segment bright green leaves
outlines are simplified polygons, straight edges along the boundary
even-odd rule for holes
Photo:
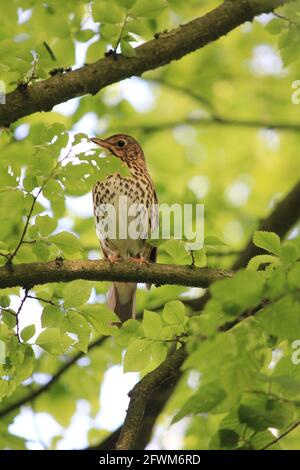
[[[139,339],[132,342],[128,347],[126,353],[124,357],[124,372],[135,371],[140,371],[146,368],[148,364],[151,359],[151,341],[144,339]]]
[[[69,232],[63,231],[59,233],[54,235],[47,238],[48,242],[50,242],[58,247],[61,252],[66,254],[69,255],[73,255],[80,252],[82,249],[80,242],[76,236]]]
[[[106,335],[116,335],[119,330],[118,327],[113,325],[113,323],[118,323],[119,319],[117,315],[102,304],[95,304],[91,305],[89,304],[84,306],[80,307],[80,312],[87,320],[99,334]]]
[[[89,281],[75,280],[75,281],[68,283],[64,289],[63,293],[64,303],[64,308],[76,307],[85,304],[89,299],[91,292],[92,285]]]
[[[177,422],[184,417],[190,415],[194,415],[200,413],[204,413],[211,412],[219,403],[223,401],[226,396],[226,393],[217,383],[213,382],[204,385],[200,387],[198,391],[187,400],[179,412],[175,416],[173,419],[173,423]]]
[[[289,267],[299,259],[300,255],[300,249],[297,240],[289,240],[281,243],[280,239],[276,233],[264,231],[256,231],[254,235],[253,242],[256,246],[265,250],[272,254],[268,255],[266,254],[254,256],[248,264],[248,269],[255,270],[259,269],[262,264],[268,264],[272,267],[283,265],[284,266]]]
[[[75,311],[69,310],[66,315],[62,320],[60,324],[60,330],[61,332],[65,330],[67,332],[76,334],[78,340],[76,344],[77,348],[87,354],[88,345],[90,336],[90,327],[87,321],[84,316]]]
[[[245,424],[256,431],[263,431],[270,427],[280,429],[291,422],[295,414],[295,407],[290,403],[282,402],[273,398],[269,398],[266,394],[252,393],[254,394],[246,394],[243,398],[238,411],[240,422]]]
[[[179,324],[184,322],[185,314],[185,308],[183,303],[179,301],[169,301],[165,306],[163,312],[163,317],[164,321],[168,324],[174,324],[179,323]]]
[[[36,344],[42,347],[46,351],[51,354],[57,355],[64,354],[74,342],[74,340],[70,338],[67,334],[61,334],[60,329],[52,327],[54,328],[48,328],[41,332],[36,340]]]
[[[56,229],[57,223],[56,219],[53,218],[47,215],[43,216],[37,216],[35,220],[35,223],[39,232],[42,236],[47,236],[51,233]]]
[[[265,28],[268,32],[275,35],[280,33],[282,30],[284,26],[284,22],[280,19],[277,19],[275,18],[268,22]]]
[[[298,264],[293,265],[288,274],[287,279],[288,285],[291,290],[295,290],[299,289],[300,283],[300,263],[296,263]]]
[[[24,342],[28,342],[28,340],[29,340],[34,336],[35,332],[35,325],[33,324],[31,325],[29,325],[22,330],[20,336],[21,334],[21,337]]]
[[[138,0],[115,0],[117,4],[124,8],[129,9],[133,7],[135,3],[137,3]]]
[[[255,245],[269,252],[279,256],[280,255],[281,245],[280,239],[278,235],[273,232],[260,231],[256,231],[253,238],[253,241]]]
[[[60,323],[63,317],[63,313],[59,306],[48,304],[43,308],[43,310],[41,319],[41,323],[43,328],[50,327],[57,327]]]
[[[150,338],[151,339],[159,339],[160,337],[161,332],[162,328],[162,321],[160,316],[156,313],[146,310],[145,309],[143,317],[142,326],[142,327],[146,337]]]
[[[179,300],[166,303],[162,316],[158,313],[147,310],[144,311],[143,319],[141,324],[136,320],[129,320],[123,324],[121,329],[116,337],[116,341],[123,346],[128,346],[124,358],[124,371],[142,371],[143,373],[151,371],[165,359],[169,345],[176,345],[187,341],[189,335],[189,331],[187,326],[188,320],[186,314],[184,305]],[[142,357],[134,356],[139,353]]]
[[[106,2],[102,0],[93,2],[92,8],[92,12],[93,18],[95,22],[106,23],[120,23],[122,20],[122,9],[118,7],[116,3],[112,1],[108,7]]]
[[[291,341],[300,338],[300,303],[290,295],[286,295],[277,301],[266,307],[260,312],[257,318],[263,327],[266,333],[280,340],[287,340]]]
[[[167,5],[166,0],[154,0],[150,2],[147,0],[115,0],[110,3],[109,7],[104,1],[95,1],[92,5],[92,14],[95,22],[101,23],[100,30],[100,35],[101,39],[96,43],[91,45],[87,54],[88,60],[95,60],[100,58],[100,52],[103,47],[103,44],[112,46],[116,53],[120,44],[121,52],[124,56],[129,57],[135,56],[135,50],[130,43],[136,41],[134,34],[143,35],[148,33],[149,26],[148,21],[153,21],[163,12]]]
[[[281,11],[280,18],[275,18],[267,23],[265,28],[271,35],[278,35],[278,45],[284,65],[287,66],[298,61],[299,58],[296,52],[300,44],[300,38],[299,34],[300,28],[299,13],[299,4],[298,0],[284,6]]]
[[[138,0],[135,4],[131,11],[133,17],[142,18],[155,18],[163,12],[167,5],[165,0],[150,0],[152,1],[144,0]]]
[[[238,315],[249,308],[253,308],[259,304],[263,297],[264,291],[264,283],[265,283],[263,274],[259,272],[247,271],[240,271],[231,279],[227,279],[215,282],[210,288],[213,298],[217,300],[224,312],[229,315]]]

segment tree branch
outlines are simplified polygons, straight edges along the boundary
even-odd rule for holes
[[[207,268],[199,268],[188,266],[182,266],[163,264],[156,264],[137,266],[137,263],[124,261],[112,264],[108,261],[65,260],[63,261],[52,261],[44,263],[35,263],[21,264],[0,268],[0,288],[21,286],[31,288],[36,285],[58,282],[66,282],[78,279],[92,280],[97,281],[115,281],[152,283],[157,285],[172,284],[184,285],[194,287],[206,287],[217,280],[233,276],[232,272],[227,270]]]
[[[73,71],[61,75],[57,75],[30,86],[25,90],[17,89],[6,96],[6,104],[0,105],[0,126],[8,127],[11,123],[27,115],[40,111],[49,111],[56,105],[75,97],[81,96],[88,93],[95,94],[106,86],[132,76],[141,74],[167,64],[173,60],[178,60],[189,53],[201,48],[223,36],[246,21],[251,21],[257,15],[272,11],[289,0],[227,0],[219,6],[202,17],[197,18],[170,31],[158,34],[156,38],[145,43],[135,49],[136,53],[135,57],[124,57],[119,54],[116,61],[114,57],[107,57]]]
[[[147,375],[133,388],[129,394],[131,399],[125,420],[119,438],[115,447],[118,450],[128,450],[133,448],[143,419],[146,405],[155,389],[171,379],[178,376],[179,370],[184,360],[187,356],[187,353],[184,347],[183,347],[176,351],[156,369]]]
[[[300,132],[300,124],[298,123],[277,121],[272,122],[264,120],[259,120],[243,119],[222,117],[218,115],[213,115],[210,117],[188,117],[179,121],[161,122],[157,122],[153,124],[134,125],[126,126],[126,124],[122,126],[122,129],[127,132],[137,129],[142,129],[144,133],[153,133],[175,128],[184,125],[190,125],[211,126],[218,125],[232,127],[236,127],[258,129],[266,128],[267,129],[274,129],[291,132]]]

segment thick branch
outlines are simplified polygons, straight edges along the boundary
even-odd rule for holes
[[[34,263],[22,264],[0,268],[0,288],[21,286],[30,288],[36,285],[57,282],[66,282],[79,279],[98,281],[115,281],[151,283],[160,285],[169,284],[175,284],[196,287],[207,287],[213,282],[217,280],[232,276],[233,272],[220,269],[200,268],[162,264],[155,264],[138,266],[136,262],[117,262],[112,264],[108,261],[64,260],[66,261],[53,261],[45,263]]]
[[[62,75],[57,75],[30,86],[25,90],[17,89],[6,96],[6,104],[0,105],[0,126],[8,126],[13,122],[27,115],[40,111],[50,111],[53,106],[79,96],[89,93],[94,94],[105,87],[111,84],[135,75],[140,75],[146,71],[155,69],[167,64],[173,60],[178,60],[187,54],[205,46],[221,37],[246,21],[250,21],[258,14],[272,11],[277,7],[284,4],[288,0],[227,0],[218,7],[202,17],[193,20],[169,32],[160,34],[157,38],[145,43],[135,49],[136,53],[135,57],[125,57],[118,55],[116,60],[112,57],[103,58],[98,61]]]
[[[164,383],[177,376],[180,368],[184,360],[187,356],[186,349],[183,347],[176,351],[156,369],[144,377],[131,391],[129,395],[131,399],[123,427],[119,438],[115,448],[118,450],[126,450],[134,448],[136,438],[139,432],[142,421],[144,416],[146,405],[153,392]]]

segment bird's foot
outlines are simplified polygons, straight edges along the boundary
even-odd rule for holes
[[[107,256],[108,260],[111,264],[115,264],[114,263],[121,260],[122,259],[118,254],[114,253],[115,254],[109,255]]]
[[[144,264],[146,264],[148,267],[151,263],[146,258],[142,257],[136,258],[132,257],[132,258],[127,259],[132,262],[138,263],[139,267],[140,266]]]

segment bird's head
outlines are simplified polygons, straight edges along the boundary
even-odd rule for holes
[[[130,166],[131,163],[140,163],[145,162],[144,154],[142,149],[138,142],[132,137],[125,134],[116,134],[104,139],[98,138],[91,138],[90,140],[96,144],[102,147],[107,149],[114,155],[119,158]]]

